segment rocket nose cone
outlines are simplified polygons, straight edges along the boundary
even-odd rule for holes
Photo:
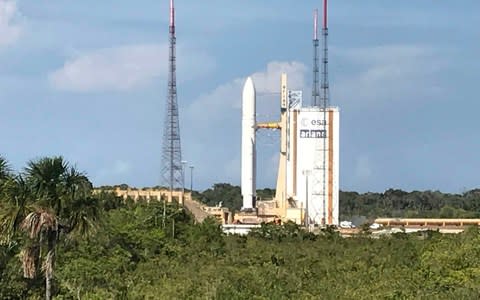
[[[248,91],[249,92],[255,91],[255,89],[253,81],[251,77],[248,77],[245,82],[243,90],[244,93]]]
[[[256,93],[252,78],[248,77],[244,85],[242,96],[242,109],[243,117],[245,118],[254,119],[255,117],[256,95]]]

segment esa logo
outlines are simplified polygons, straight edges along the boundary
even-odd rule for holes
[[[315,126],[319,126],[326,125],[326,121],[324,120],[319,119],[315,119],[311,120],[307,118],[302,118],[301,123],[302,126],[311,126],[309,125]]]

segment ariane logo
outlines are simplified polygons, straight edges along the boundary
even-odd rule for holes
[[[327,137],[326,130],[317,130],[301,129],[300,132],[300,138],[325,138]]]

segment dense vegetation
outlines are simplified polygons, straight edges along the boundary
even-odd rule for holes
[[[163,203],[125,203],[109,193],[92,194],[88,179],[59,157],[31,161],[21,174],[13,174],[4,160],[0,158],[0,299],[42,299],[46,293],[46,278],[50,277],[51,294],[57,299],[453,299],[478,299],[480,295],[480,233],[476,227],[457,235],[442,235],[436,232],[426,232],[415,235],[400,233],[373,239],[367,231],[354,238],[341,238],[331,227],[316,235],[303,231],[292,223],[281,226],[264,225],[247,236],[225,236],[214,220],[208,219],[201,224],[193,224],[189,215],[177,205],[167,205],[165,215]],[[54,253],[55,260],[48,261],[49,253]],[[25,252],[33,247],[39,251]]]
[[[369,193],[361,194],[354,192],[340,192],[340,210],[342,215],[347,217],[358,215],[363,215],[370,218],[379,217],[420,217],[463,218],[476,218],[480,217],[480,190],[478,189],[467,191],[462,194],[454,194],[442,193],[438,191],[417,191],[407,192],[396,189],[390,189],[382,193]]]
[[[341,219],[350,219],[361,216],[371,220],[378,217],[430,217],[453,218],[480,218],[480,189],[476,189],[460,194],[454,194],[442,193],[438,191],[416,191],[408,192],[396,189],[390,189],[382,193],[360,193],[354,192],[340,191],[340,214]],[[233,210],[240,210],[242,203],[241,192],[240,187],[225,183],[214,184],[212,188],[196,194],[197,198],[208,205],[216,205],[221,201],[223,205]],[[269,189],[258,189],[257,194],[260,199],[267,199],[272,198],[275,194],[275,190]]]

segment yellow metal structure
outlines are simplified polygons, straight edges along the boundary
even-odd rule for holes
[[[281,129],[281,126],[279,122],[267,122],[265,123],[257,123],[256,126],[257,129]]]

